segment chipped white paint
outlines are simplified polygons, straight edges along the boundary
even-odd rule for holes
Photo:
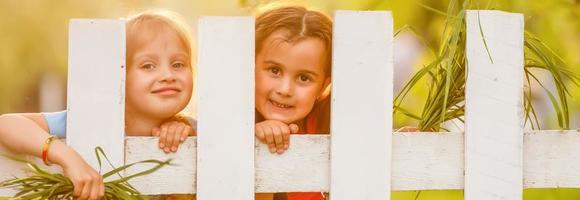
[[[463,175],[463,133],[454,133],[397,133],[393,135],[392,191],[464,189]],[[291,148],[281,156],[270,154],[266,145],[256,142],[255,159],[256,192],[313,191],[329,192],[330,168],[330,135],[291,135]],[[580,188],[580,165],[580,131],[536,131],[525,133],[524,148],[524,188]],[[163,159],[171,158],[173,165],[147,176],[135,179],[130,183],[145,194],[166,194],[175,193],[188,194],[195,193],[196,147],[195,137],[190,137],[180,147],[177,153],[167,155],[156,147],[159,141],[155,138],[143,137],[127,137],[126,144],[127,163],[148,159]],[[15,175],[22,175],[23,165],[0,157],[0,180],[5,180]],[[0,190],[0,196],[14,194],[12,190]],[[127,173],[143,170],[146,166],[137,166]],[[54,166],[54,170],[58,171],[58,167]]]
[[[390,199],[391,177],[391,154],[393,79],[393,53],[392,49],[393,29],[392,17],[390,12],[376,11],[336,11],[335,16],[333,34],[333,62],[332,79],[333,89],[332,93],[331,132],[332,137],[331,150],[332,154],[331,163],[331,182],[330,197],[334,200],[360,199],[368,200],[379,199],[383,200]]]
[[[93,167],[98,168],[94,150],[95,146],[101,146],[114,165],[122,165],[124,160],[124,99],[125,59],[125,20],[70,20],[69,33],[69,47],[67,111],[67,143],[79,153]]]
[[[465,200],[482,200],[505,199],[515,200],[523,198],[523,118],[523,16],[519,14],[508,13],[497,11],[468,11],[466,16],[467,34],[466,54],[468,67],[466,84],[465,135]]]
[[[199,57],[197,77],[198,107],[198,131],[197,184],[198,198],[206,200],[239,199],[254,199],[254,65],[254,19],[250,17],[203,17],[199,20],[198,37],[198,46]]]

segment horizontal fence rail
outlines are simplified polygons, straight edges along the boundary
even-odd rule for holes
[[[255,192],[301,192],[320,191],[329,192],[331,199],[353,199],[384,200],[390,198],[389,191],[464,189],[466,200],[491,199],[522,199],[522,190],[526,188],[580,188],[580,131],[523,131],[523,15],[496,11],[466,11],[467,36],[465,48],[467,67],[465,132],[433,133],[392,133],[393,41],[393,23],[391,11],[337,11],[334,16],[331,133],[327,135],[292,135],[289,150],[281,155],[269,153],[267,146],[254,140],[254,19],[250,17],[202,17],[198,27],[198,62],[197,66],[198,136],[188,138],[179,148],[178,153],[166,154],[158,148],[158,139],[151,137],[124,137],[123,124],[124,117],[125,43],[124,20],[71,20],[69,34],[69,82],[67,134],[66,142],[94,166],[96,162],[93,150],[94,146],[102,146],[115,165],[125,164],[148,159],[173,159],[173,164],[147,176],[136,178],[130,182],[144,194],[198,194],[199,200],[252,199]],[[0,181],[24,175],[22,164],[0,157]],[[151,166],[144,165],[129,169],[124,173],[131,174]],[[16,194],[10,189],[0,189],[0,196]],[[50,170],[58,172],[59,166],[51,166]]]
[[[463,134],[458,132],[442,133],[420,132],[422,133],[393,133],[393,142],[391,191],[464,189],[463,173],[464,151]],[[275,155],[270,153],[267,146],[257,142],[255,150],[255,192],[316,191],[330,191],[330,135],[292,135],[290,149],[282,155]],[[580,188],[580,154],[580,131],[534,131],[524,133],[523,188]],[[151,147],[159,143],[157,138],[143,137],[127,137],[125,150],[127,163],[148,159],[173,159],[174,165],[165,167],[153,174],[136,178],[131,184],[146,194],[196,193],[196,137],[189,137],[174,154],[166,154],[162,151]],[[0,173],[0,180],[4,180],[16,175],[24,175],[22,169],[26,166],[0,157],[3,169]],[[131,174],[149,167],[144,165],[126,172]],[[0,190],[0,195],[15,194],[8,190]],[[58,167],[52,166],[53,171],[59,171]],[[287,163],[301,163],[299,166]]]

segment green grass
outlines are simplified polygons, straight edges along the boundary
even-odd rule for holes
[[[49,172],[41,168],[35,164],[29,161],[13,157],[6,156],[15,161],[21,162],[25,164],[30,175],[26,177],[18,177],[0,182],[0,188],[12,188],[19,192],[12,198],[19,200],[72,199],[73,185],[71,181],[62,174]],[[128,181],[133,178],[150,174],[165,166],[170,164],[170,159],[165,161],[153,160],[145,160],[125,165],[115,168],[99,146],[95,150],[100,169],[101,163],[101,157],[102,155],[113,170],[102,174],[103,179],[109,178],[114,180],[105,181],[105,194],[104,199],[115,200],[149,199],[128,183]],[[152,168],[124,177],[119,173],[135,165],[145,163],[153,164]],[[114,177],[118,174],[118,178]]]

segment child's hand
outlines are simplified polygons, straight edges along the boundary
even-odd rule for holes
[[[255,134],[258,139],[263,143],[267,144],[271,153],[276,153],[280,154],[287,150],[289,146],[289,136],[291,133],[294,134],[298,132],[299,128],[296,124],[292,124],[288,125],[284,123],[277,120],[266,120],[256,124],[255,129]]]
[[[73,195],[75,199],[82,200],[95,200],[100,199],[104,196],[105,188],[102,176],[84,161],[79,155],[75,153],[76,156],[69,156],[66,161],[62,166],[65,176],[69,178],[73,184]]]
[[[153,136],[159,136],[159,148],[163,149],[164,153],[176,152],[179,146],[189,135],[193,135],[194,131],[192,127],[185,123],[177,121],[169,121],[171,122],[166,122],[161,125],[159,129],[158,127],[153,128],[152,133]]]

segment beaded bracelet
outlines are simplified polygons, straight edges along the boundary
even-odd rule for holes
[[[48,153],[49,147],[54,138],[52,135],[48,137],[45,142],[42,149],[42,159],[45,164],[49,166],[51,165],[48,161]]]

